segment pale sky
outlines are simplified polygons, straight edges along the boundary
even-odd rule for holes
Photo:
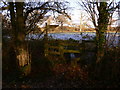
[[[80,19],[81,13],[85,15],[84,16],[86,17],[86,20],[84,18],[84,22],[85,21],[91,25],[93,28],[93,26],[92,22],[88,21],[87,18],[89,17],[87,13],[82,9],[78,3],[79,0],[65,0],[69,2],[70,2],[70,7],[71,7],[73,8],[69,11],[71,15],[73,25],[74,24],[80,25]]]
[[[71,11],[70,9],[71,13],[72,17],[71,15],[73,23],[78,24],[80,23],[80,14],[82,13],[86,15],[88,18],[88,14],[83,10],[82,9],[78,3],[77,2],[81,0],[65,0],[69,2],[70,2],[70,7],[74,7],[73,8]],[[118,17],[117,13],[114,13],[113,18],[113,19],[117,19]],[[120,0],[115,0],[115,2],[119,2]],[[116,24],[120,22],[120,20],[117,22],[113,24]],[[90,21],[89,23],[93,26],[93,23],[92,25]],[[110,1],[111,1],[112,0],[110,0]]]
[[[82,10],[80,10],[81,8],[79,4],[77,2],[81,0],[64,0],[62,1],[66,1],[70,2],[70,7],[71,7],[73,8],[69,10],[70,16],[71,14],[72,22],[75,24],[80,24],[80,14],[82,13],[86,15],[87,16],[88,16],[86,12]],[[114,17],[117,17],[116,13],[115,15],[114,13]],[[116,0],[117,2],[120,1],[120,0]]]
[[[87,18],[90,16],[86,13],[88,12],[86,12],[82,9],[78,3],[79,0],[65,0],[63,1],[68,1],[70,4],[69,8],[70,7],[72,7],[68,10],[68,14],[70,14],[72,21],[71,19],[72,24],[75,24],[80,25],[80,17],[81,13],[85,15],[84,16],[86,17],[86,20],[84,18],[84,22],[85,21],[90,25],[92,26],[90,27],[94,27],[91,21],[87,20]],[[114,19],[118,18],[117,14],[114,14]],[[114,23],[117,25],[118,22]],[[118,1],[120,0],[116,0]]]

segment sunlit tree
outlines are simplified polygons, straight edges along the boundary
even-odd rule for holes
[[[10,2],[7,3],[3,1],[3,7],[1,7],[2,10],[6,10],[10,11],[10,14],[8,16],[10,19],[11,24],[12,28],[12,34],[11,39],[12,37],[13,46],[16,56],[16,64],[18,67],[18,68],[22,75],[26,75],[30,74],[31,70],[31,55],[30,55],[28,46],[25,39],[26,39],[26,35],[28,34],[36,28],[37,23],[42,21],[47,13],[50,11],[51,11],[63,14],[66,16],[68,16],[66,12],[66,10],[67,8],[62,7],[66,5],[66,2],[61,2],[47,1],[43,2],[40,0],[38,1],[40,2],[19,2],[15,1],[17,2]]]
[[[68,18],[64,15],[58,15],[58,18],[57,16],[56,21],[59,22],[57,23],[61,25],[61,29],[63,29],[63,25],[68,23]]]
[[[97,53],[97,58],[96,62],[99,62],[102,58],[104,55],[104,51],[105,37],[105,33],[107,30],[107,26],[108,28],[109,21],[112,16],[114,12],[118,6],[117,4],[114,4],[114,0],[112,1],[106,2],[108,1],[101,2],[94,0],[81,0],[81,2],[79,2],[79,4],[88,14],[89,15],[94,26],[96,31],[96,44],[97,48],[96,46],[97,51],[96,49]]]

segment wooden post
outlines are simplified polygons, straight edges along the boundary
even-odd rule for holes
[[[46,27],[45,28],[46,32],[44,38],[44,51],[45,57],[48,56],[48,27],[46,22]]]
[[[59,52],[60,52],[60,55],[62,59],[64,59],[64,46],[63,45],[61,45],[61,42],[59,43]],[[63,43],[63,42],[62,42]]]

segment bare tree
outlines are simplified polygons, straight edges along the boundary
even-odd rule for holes
[[[113,2],[114,0],[110,2],[105,2],[107,1],[103,2],[99,2],[95,0],[81,0],[81,2],[79,2],[79,5],[88,13],[95,28],[96,32],[96,39],[97,43],[96,41],[97,51],[97,61],[95,62],[99,62],[102,58],[104,54],[104,50],[105,38],[105,33],[107,30],[107,26],[108,28],[109,21],[111,18],[114,12],[118,6],[119,5],[117,5]]]
[[[90,25],[88,24],[89,18],[83,13],[81,13],[80,16],[80,23],[79,27],[80,31],[81,31],[86,28],[89,27],[90,29]]]
[[[51,11],[63,14],[68,17],[69,17],[66,12],[67,7],[65,3],[66,2],[57,2],[51,1],[41,2],[41,0],[38,2],[30,2],[26,3],[22,2],[10,2],[6,4],[8,5],[2,7],[2,10],[4,10],[6,9],[10,11],[10,16],[9,14],[10,18],[9,16],[11,22],[12,30],[12,38],[14,47],[13,47],[15,51],[16,55],[16,63],[18,67],[20,72],[24,75],[28,75],[31,71],[31,58],[29,52],[29,50],[27,44],[25,40],[27,34],[34,30],[34,29],[38,22],[42,22],[42,21],[47,13],[50,11]],[[4,1],[3,3],[5,3]]]
[[[118,2],[118,19],[120,20],[120,2]],[[118,24],[119,28],[120,26],[120,22]]]
[[[58,15],[58,18],[57,16],[56,21],[61,25],[61,29],[63,29],[63,24],[67,24],[68,22],[68,18],[63,15]]]

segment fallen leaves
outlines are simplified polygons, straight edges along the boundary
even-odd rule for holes
[[[64,78],[69,80],[73,79],[74,80],[78,79],[85,80],[88,78],[88,72],[87,72],[82,69],[81,68],[81,67],[77,65],[78,66],[73,66],[70,64],[56,64],[54,68],[53,69],[53,70],[55,74],[56,75],[60,75],[60,74],[64,76]]]

